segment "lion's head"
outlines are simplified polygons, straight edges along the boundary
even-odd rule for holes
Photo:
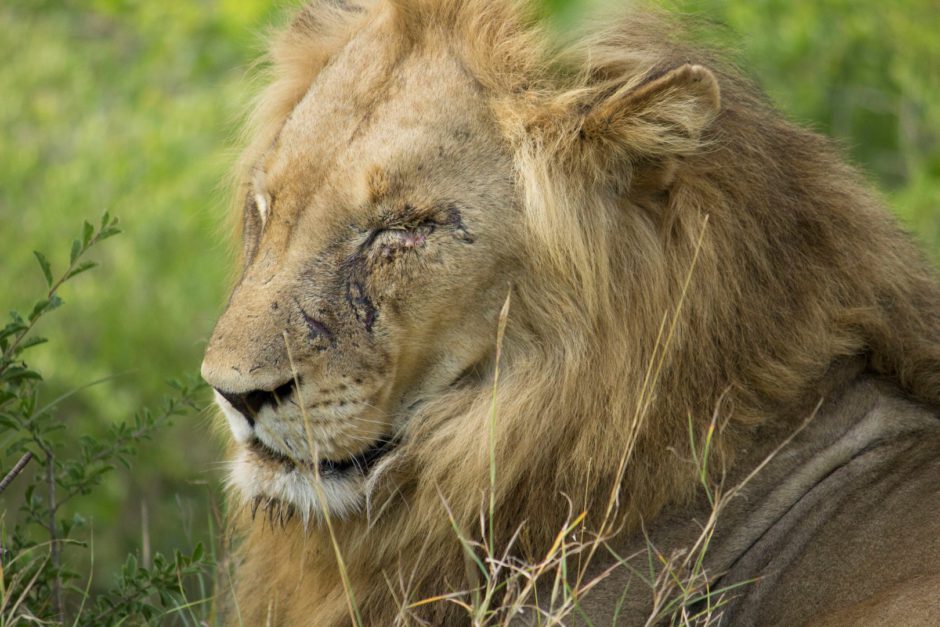
[[[364,479],[385,456],[393,453],[415,406],[463,384],[475,385],[491,356],[497,315],[519,267],[522,223],[509,154],[490,115],[483,92],[454,54],[441,45],[406,53],[395,49],[402,44],[381,35],[382,22],[366,24],[318,75],[316,85],[300,100],[273,140],[252,165],[244,196],[244,271],[206,351],[203,374],[216,389],[240,448],[231,481],[246,496],[281,500],[307,515],[325,506],[336,516],[361,507]],[[316,465],[326,502],[318,504],[307,476],[297,468]]]
[[[275,78],[261,99],[238,190],[244,247],[242,273],[206,350],[202,376],[215,388],[235,441],[231,481],[237,499],[298,511],[303,521],[264,535],[246,518],[244,598],[261,596],[283,585],[302,590],[282,604],[285,617],[339,620],[345,611],[332,556],[316,540],[324,531],[314,518],[331,515],[358,598],[375,621],[390,604],[383,571],[406,570],[422,591],[461,585],[462,557],[451,526],[472,527],[485,493],[494,492],[496,536],[505,542],[522,525],[518,550],[538,554],[558,531],[571,506],[586,512],[589,524],[617,493],[617,517],[629,526],[694,489],[697,469],[667,455],[706,427],[719,401],[728,425],[716,440],[717,455],[727,463],[758,422],[786,416],[823,386],[831,365],[858,355],[923,398],[938,397],[938,350],[922,338],[938,322],[923,313],[937,299],[918,257],[826,140],[785,123],[734,72],[707,54],[678,41],[667,21],[639,14],[560,53],[554,52],[522,3],[505,0],[380,0],[355,5],[314,0],[273,47]],[[427,546],[437,558],[409,562]]]

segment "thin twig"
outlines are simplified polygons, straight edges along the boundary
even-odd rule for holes
[[[2,493],[15,478],[22,472],[33,457],[33,452],[26,452],[17,462],[14,466],[0,482],[0,493]]]
[[[57,509],[56,496],[55,464],[54,453],[50,450],[46,450],[46,477],[48,489],[49,505],[49,513],[48,528],[50,540],[51,559],[54,575],[52,583],[53,589],[53,605],[55,618],[60,624],[64,622],[64,602],[60,572],[61,564],[61,550],[59,543],[56,520]]]

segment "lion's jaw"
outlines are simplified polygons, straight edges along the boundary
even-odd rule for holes
[[[455,64],[424,60],[407,58],[395,68],[398,80],[388,85],[387,70],[369,60],[393,56],[370,48],[378,45],[374,39],[345,49],[318,77],[273,141],[252,165],[252,183],[244,192],[244,270],[207,347],[201,373],[214,388],[236,444],[229,484],[245,503],[276,509],[294,509],[305,519],[326,514],[344,516],[360,509],[376,469],[396,454],[396,442],[405,437],[411,407],[438,394],[489,359],[495,347],[496,320],[513,273],[512,236],[515,192],[510,164],[474,85]],[[460,102],[460,108],[441,107],[440,102]]]
[[[396,447],[395,437],[388,434],[391,426],[374,416],[368,400],[353,400],[358,394],[347,387],[342,400],[310,402],[303,397],[310,392],[302,387],[280,406],[264,405],[253,417],[254,425],[220,393],[215,391],[215,399],[229,425],[237,450],[229,464],[228,486],[253,508],[263,507],[271,516],[297,512],[305,521],[328,514],[341,517],[359,510],[365,493],[366,479]],[[359,385],[352,384],[351,389],[360,388],[358,397],[368,398]]]

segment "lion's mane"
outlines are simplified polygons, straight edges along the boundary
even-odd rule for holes
[[[572,512],[586,511],[586,526],[599,523],[619,482],[616,517],[628,530],[652,519],[665,504],[687,498],[696,486],[695,468],[668,451],[688,451],[689,428],[702,435],[717,407],[725,424],[716,444],[720,464],[732,464],[735,450],[750,443],[757,425],[773,420],[798,423],[826,388],[834,366],[847,359],[864,359],[867,369],[894,380],[911,395],[934,404],[940,397],[940,297],[925,263],[874,195],[829,140],[784,121],[734,69],[684,41],[670,21],[641,12],[561,50],[553,47],[524,4],[507,0],[399,0],[354,6],[315,1],[273,42],[272,81],[259,100],[244,163],[250,164],[269,143],[329,56],[366,20],[386,19],[402,50],[418,45],[430,29],[447,32],[460,58],[489,95],[491,110],[512,152],[527,223],[525,280],[513,286],[494,407],[492,379],[449,392],[423,405],[410,422],[395,466],[383,470],[363,519],[334,521],[333,532],[365,624],[391,624],[403,603],[466,588],[472,583],[453,525],[474,538],[490,487],[490,428],[495,439],[495,538],[504,544],[521,525],[515,553],[537,560]],[[286,624],[343,624],[349,615],[331,537],[324,524],[306,528],[296,519],[276,529],[240,514],[234,526],[244,537],[239,558],[237,604],[245,624],[261,624],[269,614]],[[559,113],[574,99],[587,104],[690,61],[707,66],[719,78],[721,110],[705,123],[678,107],[662,119],[638,120],[620,145],[593,139],[603,131]],[[463,611],[443,601],[413,610],[438,625]],[[657,206],[644,204],[642,192],[649,179],[668,181],[669,195]],[[621,473],[625,450],[632,451]]]

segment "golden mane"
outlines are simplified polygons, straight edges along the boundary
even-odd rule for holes
[[[674,23],[651,13],[636,13],[570,47],[557,48],[535,18],[533,3],[504,0],[397,0],[356,6],[316,0],[273,42],[273,80],[258,102],[242,171],[270,144],[323,65],[360,25],[384,18],[401,51],[420,46],[428,33],[446,33],[454,50],[487,95],[494,119],[512,153],[526,218],[525,281],[513,285],[498,385],[456,389],[422,405],[407,429],[396,467],[385,469],[370,498],[368,519],[336,521],[333,530],[364,624],[392,624],[404,603],[474,586],[454,526],[474,538],[490,488],[490,441],[494,442],[495,539],[501,547],[521,528],[513,550],[523,559],[540,559],[572,511],[585,512],[587,528],[601,524],[612,492],[619,496],[615,518],[627,530],[653,518],[665,504],[689,498],[697,485],[696,468],[665,451],[687,450],[690,426],[702,438],[717,407],[726,423],[717,440],[718,466],[729,464],[760,423],[774,420],[796,424],[829,387],[831,369],[844,360],[863,357],[869,370],[894,380],[912,396],[935,405],[940,399],[940,295],[925,263],[873,194],[828,140],[790,124],[773,111],[744,79],[711,55],[683,42]],[[350,616],[331,537],[323,525],[306,529],[295,520],[274,531],[240,513],[234,525],[244,534],[237,597],[244,622],[258,625],[271,611],[285,624],[343,624]],[[676,97],[657,108],[637,107],[621,121],[595,115],[607,103],[684,66],[714,111]],[[461,615],[458,606],[440,601],[409,610],[438,625]],[[668,196],[648,199],[665,182]]]

